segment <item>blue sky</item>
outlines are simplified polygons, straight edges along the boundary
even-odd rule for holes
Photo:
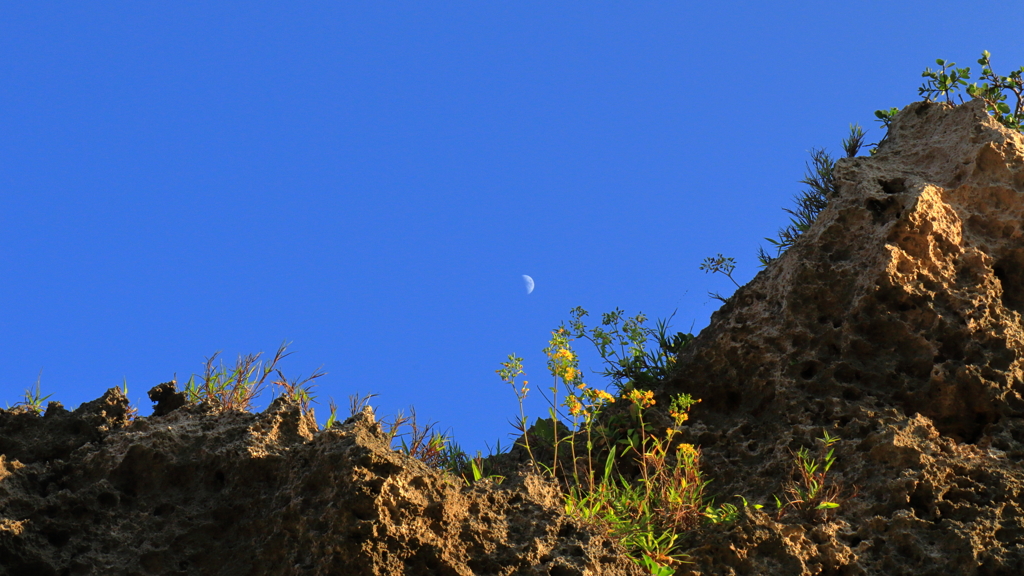
[[[974,68],[981,49],[991,50],[997,72],[1024,65],[1024,47],[1015,35],[1024,22],[1017,2],[977,2],[967,11],[950,2],[675,2],[579,2],[201,2],[7,3],[0,24],[0,145],[0,402],[13,403],[41,375],[42,390],[72,408],[127,380],[132,401],[148,414],[147,390],[155,384],[201,371],[203,359],[218,350],[227,359],[293,342],[282,370],[293,378],[323,367],[317,410],[322,422],[329,396],[345,406],[349,394],[375,392],[381,415],[414,405],[420,418],[438,422],[471,451],[507,437],[518,405],[494,372],[509,353],[522,355],[535,388],[547,383],[541,351],[552,330],[578,305],[596,314],[616,307],[658,318],[676,312],[675,328],[700,331],[718,305],[706,291],[731,292],[728,280],[699,271],[701,259],[720,252],[737,259],[736,277],[744,282],[757,273],[756,249],[781,226],[812,146],[836,150],[851,121],[865,125],[870,142],[881,136],[872,111],[915,102],[922,70],[940,56]],[[527,405],[532,417],[545,411],[537,396]],[[535,278],[536,291],[525,294],[522,274]]]

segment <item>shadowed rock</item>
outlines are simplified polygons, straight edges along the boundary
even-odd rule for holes
[[[241,575],[322,574],[382,575],[405,574],[593,574],[626,575],[640,572],[609,539],[565,518],[556,486],[534,475],[512,478],[500,486],[484,481],[471,487],[390,449],[371,412],[363,412],[330,430],[318,431],[315,420],[294,403],[278,397],[264,413],[215,412],[201,406],[185,406],[161,416],[125,421],[127,402],[116,388],[72,413],[43,417],[0,410],[0,438],[5,449],[0,462],[0,573],[14,575],[107,574],[237,574]]]

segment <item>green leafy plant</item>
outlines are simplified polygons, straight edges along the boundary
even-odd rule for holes
[[[982,52],[982,56],[977,62],[982,65],[981,84],[971,84],[966,91],[974,98],[985,100],[987,110],[996,120],[1008,128],[1020,131],[1024,130],[1024,66],[1010,72],[1009,76],[1001,76],[993,72],[991,65],[991,56],[987,50]],[[1012,108],[1007,101],[1007,90],[1015,96],[1015,102]]]
[[[354,416],[363,411],[363,409],[370,406],[369,402],[373,398],[379,395],[372,393],[361,395],[357,392],[349,396],[349,402],[350,416]]]
[[[654,435],[644,417],[645,411],[655,404],[653,393],[635,388],[622,395],[628,402],[635,424],[625,435],[613,444],[606,457],[603,476],[585,483],[578,482],[569,487],[566,498],[566,512],[583,520],[605,526],[633,555],[634,561],[657,574],[655,567],[669,567],[683,561],[685,557],[680,548],[681,537],[698,526],[704,515],[704,489],[707,484],[700,471],[700,450],[692,444],[672,441],[688,417],[688,410],[698,401],[683,393],[673,398],[669,411],[675,425],[667,430],[665,436]],[[627,475],[621,471],[635,469],[635,473]]]
[[[524,407],[524,402],[529,391],[528,386],[529,382],[525,380],[517,385],[516,380],[523,374],[522,359],[514,354],[509,354],[508,361],[501,364],[501,368],[496,371],[504,382],[510,385],[517,398],[519,405],[519,419],[511,425],[524,437],[524,445],[529,455],[530,462],[536,469],[537,465],[531,449],[527,432],[527,420]]]
[[[738,519],[741,508],[731,503],[724,503],[716,508],[712,503],[705,508],[704,515],[707,520],[713,524],[722,524],[734,522]],[[756,504],[749,504],[745,498],[739,494],[735,496],[741,500],[743,508],[751,507],[757,510],[761,510],[764,505]]]
[[[590,314],[580,306],[570,310],[571,317],[570,326],[574,337],[589,341],[596,349],[607,368],[598,374],[610,379],[620,393],[636,386],[649,387],[669,376],[678,355],[693,339],[693,334],[679,332],[670,334],[670,322],[675,312],[666,319],[658,320],[654,329],[646,325],[647,318],[642,312],[630,318],[619,308],[602,315],[600,325],[588,329],[583,319]]]
[[[483,472],[486,465],[485,460],[479,452],[476,459],[470,458],[453,439],[449,431],[441,432],[437,430],[434,422],[420,423],[414,407],[410,407],[408,416],[401,409],[395,415],[382,419],[380,423],[384,434],[392,449],[423,462],[434,469],[451,473],[470,482],[469,478],[477,477],[476,479],[487,477],[496,482],[501,482],[502,477]],[[373,393],[361,395],[358,392],[349,396],[349,405],[350,415],[354,416],[362,412],[367,408],[375,412],[369,401],[378,395]],[[337,407],[332,399],[330,406],[330,415],[325,424],[325,429],[332,429],[337,423]],[[479,475],[474,474],[474,461]]]
[[[302,414],[308,414],[312,412],[311,404],[315,402],[315,397],[312,393],[312,389],[315,385],[311,383],[327,374],[320,368],[315,371],[308,377],[304,379],[300,377],[293,381],[286,378],[280,370],[274,370],[279,378],[271,383],[282,388],[283,396],[299,404]],[[336,408],[332,407],[332,417]]]
[[[856,157],[860,150],[864,145],[866,134],[863,129],[859,124],[850,124],[849,128],[850,134],[842,140],[841,145],[846,157],[851,158]],[[834,192],[834,183],[833,190]]]
[[[942,59],[937,59],[936,64],[940,66],[940,70],[934,71],[929,67],[922,73],[922,77],[929,79],[918,90],[920,96],[924,97],[926,101],[930,101],[934,98],[940,96],[945,97],[947,103],[952,103],[951,94],[967,84],[966,80],[970,78],[970,68],[957,68],[954,62],[947,62]]]
[[[493,473],[489,470],[492,457],[497,454],[501,454],[502,450],[499,442],[496,449],[490,451],[486,458],[481,451],[477,451],[477,455],[469,460],[458,446],[454,444],[451,456],[446,464],[447,469],[462,477],[468,486],[485,479],[498,484],[504,481],[506,477]],[[466,469],[467,462],[469,467],[468,475]]]
[[[338,407],[332,397],[329,401],[329,413],[328,417],[325,422],[324,429],[327,430],[332,429],[337,422],[337,413]]]
[[[129,421],[133,421],[137,418],[138,414],[138,410],[129,403],[126,412],[126,416]],[[123,377],[122,393],[127,399],[129,392],[126,377]]]
[[[842,493],[842,487],[832,481],[827,475],[836,461],[834,445],[841,440],[836,436],[832,436],[825,430],[822,437],[817,440],[821,445],[817,457],[813,457],[810,451],[805,447],[800,447],[794,454],[794,465],[798,479],[787,486],[785,494],[785,503],[776,497],[780,516],[790,508],[813,513],[826,514],[840,507],[839,500]]]
[[[952,95],[963,87],[972,98],[984,100],[987,111],[996,121],[1013,130],[1024,131],[1024,65],[1005,76],[995,73],[991,64],[991,55],[986,49],[977,61],[982,67],[980,78],[981,83],[967,84],[971,76],[971,67],[957,68],[955,63],[937,58],[936,63],[941,69],[933,70],[929,67],[921,74],[927,81],[917,90],[927,103],[945,98],[946,103],[954,105]],[[880,142],[886,140],[892,120],[899,111],[895,108],[884,110],[876,110],[875,115],[886,130],[886,134]],[[1013,102],[1008,101],[1011,94],[1014,98]],[[959,95],[959,99],[962,104],[964,99]]]
[[[42,406],[44,402],[52,396],[52,394],[44,396],[41,395],[40,383],[42,370],[36,380],[34,393],[31,389],[26,389],[23,396],[23,400],[7,408],[11,409],[20,408],[38,415],[42,414],[44,410]]]
[[[870,154],[873,155],[877,152],[879,145],[887,139],[892,121],[899,112],[898,108],[894,107],[886,110],[876,110],[874,114],[878,122],[880,122],[885,132],[882,138],[877,143],[873,144],[874,147],[870,149]]]
[[[408,417],[402,410],[390,418],[381,421],[386,430],[385,434],[394,450],[421,461],[434,469],[451,473],[469,483],[485,478],[500,483],[504,478],[488,471],[489,459],[493,452],[485,459],[479,451],[474,459],[469,457],[453,439],[450,431],[437,431],[435,422],[419,423],[414,406],[410,407]],[[357,403],[353,406],[362,409],[362,405]],[[497,450],[501,450],[499,442]]]
[[[741,285],[733,278],[732,273],[735,268],[735,260],[730,257],[725,257],[720,253],[713,257],[707,257],[698,268],[708,273],[719,273],[725,275],[738,289]],[[724,303],[727,301],[727,297],[722,296],[720,293],[708,291],[708,296]]]

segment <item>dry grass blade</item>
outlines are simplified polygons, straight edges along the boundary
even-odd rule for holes
[[[349,400],[350,416],[354,416],[359,413],[362,412],[365,407],[369,406],[369,401],[379,395],[374,393],[369,393],[361,397],[357,391],[356,393],[349,396]]]
[[[310,383],[328,374],[320,367],[308,377],[304,379],[297,378],[295,381],[290,381],[282,374],[280,370],[277,370],[278,380],[274,381],[273,384],[280,386],[284,389],[284,395],[289,398],[299,403],[301,411],[305,414],[310,412],[311,408],[310,404],[315,401],[315,397],[310,393],[311,389],[315,385]]]

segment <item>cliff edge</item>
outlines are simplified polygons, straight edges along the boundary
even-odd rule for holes
[[[663,394],[688,392],[704,401],[695,408],[689,440],[702,445],[711,491],[734,503],[734,494],[767,505],[759,511],[748,507],[735,527],[723,529],[695,550],[693,574],[840,574],[845,575],[1024,574],[1024,362],[1024,138],[990,119],[979,100],[959,106],[922,102],[909,105],[893,120],[890,133],[874,156],[839,160],[836,170],[837,194],[800,241],[734,294],[678,360],[679,372],[659,390]],[[838,510],[808,515],[776,514],[774,501],[797,476],[794,456],[802,447],[815,454],[825,432],[842,439],[834,444],[836,462],[828,474],[842,490]]]

